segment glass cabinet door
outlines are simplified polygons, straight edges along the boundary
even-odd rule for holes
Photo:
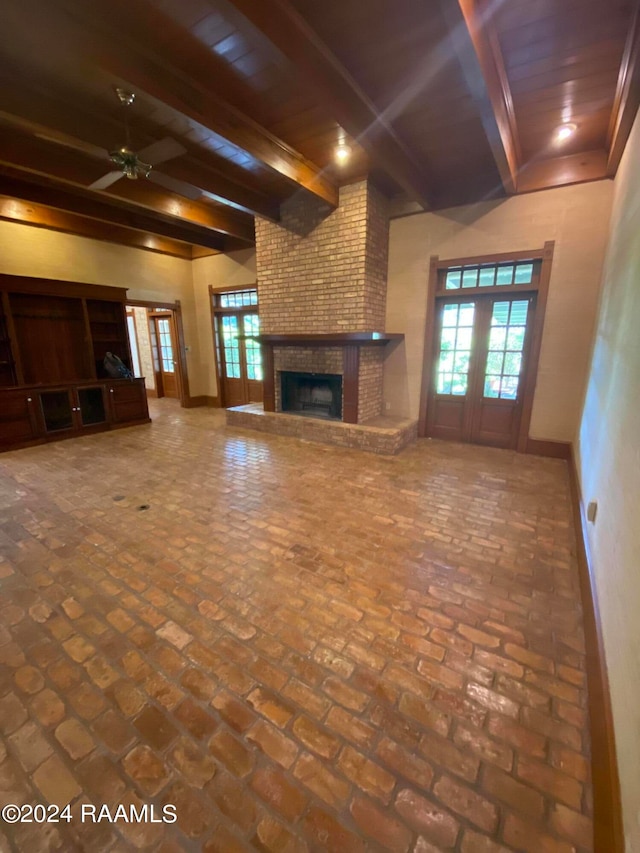
[[[102,385],[97,387],[79,388],[77,392],[79,411],[82,426],[89,426],[106,422],[106,409],[104,401],[104,393]]]
[[[40,401],[46,432],[54,432],[74,428],[72,399],[70,391],[60,390],[53,391],[43,391],[39,393]]]

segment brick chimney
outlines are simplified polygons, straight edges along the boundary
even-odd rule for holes
[[[384,196],[367,181],[341,187],[338,208],[333,210],[307,193],[301,192],[283,204],[279,224],[256,219],[257,281],[262,334],[307,334],[359,332],[384,332],[385,318],[389,224],[387,202]],[[315,347],[311,344],[298,347],[275,347],[274,366],[276,374],[276,409],[280,404],[279,373],[284,370],[344,374],[342,347]],[[384,349],[377,347],[362,347],[359,365],[358,423],[382,414],[382,387]]]

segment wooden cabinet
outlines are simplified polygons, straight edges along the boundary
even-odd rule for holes
[[[113,380],[107,385],[110,401],[111,418],[114,423],[119,424],[137,421],[149,421],[148,408],[144,380]]]
[[[96,383],[91,385],[73,386],[34,391],[44,431],[48,437],[65,432],[77,433],[106,428],[110,421],[107,399],[107,389],[104,384]]]
[[[125,310],[126,289],[7,275],[0,275],[0,450],[4,450],[149,421],[144,380],[113,380],[106,375],[103,363],[107,352],[115,353],[130,369],[131,365]]]
[[[36,403],[32,390],[18,390],[0,391],[0,449],[5,450],[29,444],[38,441],[41,430],[37,414]]]
[[[0,450],[4,450],[73,437],[84,434],[149,422],[144,379],[123,380],[100,380],[89,383],[77,383],[45,387],[41,386],[18,389],[0,389]]]

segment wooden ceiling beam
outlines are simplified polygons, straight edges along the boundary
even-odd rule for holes
[[[391,124],[310,25],[297,11],[289,0],[231,0],[236,9],[271,41],[275,46],[314,87],[322,96],[328,109],[344,130],[361,145],[376,165],[388,173],[401,188],[424,208],[431,207],[435,200],[432,176],[423,162],[419,162],[395,131]]]
[[[488,4],[479,0],[439,0],[448,28],[452,44],[461,66],[468,88],[480,114],[481,121],[506,193],[510,194],[516,192],[521,157],[513,104],[505,67],[498,40],[489,12]]]
[[[640,104],[640,0],[635,0],[633,15],[624,50],[607,137],[608,152],[607,173],[610,177],[615,176]]]
[[[120,200],[103,198],[93,192],[65,182],[53,180],[46,175],[27,171],[5,164],[0,164],[0,195],[38,204],[131,229],[213,249],[217,251],[226,251],[226,240],[224,236],[210,229],[150,213],[133,204]]]
[[[193,258],[193,246],[163,237],[137,231],[114,224],[87,218],[77,214],[51,208],[42,205],[7,197],[0,197],[0,219],[24,225],[37,227],[105,242],[115,243],[129,247],[168,255],[189,260]],[[213,251],[202,249],[207,253]]]
[[[123,139],[124,127],[122,119],[99,113],[88,104],[77,100],[69,104],[25,86],[16,73],[8,69],[0,75],[0,117],[4,122],[34,134],[46,135],[54,142],[86,153],[94,157],[101,157],[100,149],[110,150]],[[222,158],[181,138],[180,143],[186,150],[186,154],[161,164],[160,170],[168,176],[192,185],[211,195],[217,202],[227,205],[241,212],[275,221],[279,220],[279,204],[249,183],[250,178],[238,174],[242,171]],[[165,136],[164,130],[141,118],[135,113],[128,118],[140,149]],[[110,164],[103,158],[106,172]]]
[[[152,34],[147,33],[145,41],[132,38],[126,28],[120,27],[111,0],[94,0],[89,4],[81,0],[53,0],[56,6],[67,11],[81,28],[86,41],[90,44],[95,62],[136,89],[147,94],[222,137],[298,187],[303,188],[335,208],[338,203],[338,188],[321,170],[251,117],[213,91],[206,78],[189,76],[182,68],[180,56],[173,50],[170,42],[163,42],[161,57],[144,45],[155,42]]]
[[[181,225],[193,225],[242,239],[248,245],[254,243],[254,226],[252,220],[224,208],[191,201],[178,195],[157,187],[143,178],[134,181],[123,178],[101,193],[87,189],[89,185],[110,169],[80,153],[53,145],[45,141],[12,132],[5,132],[0,137],[0,161],[39,174],[45,174],[73,184],[98,198],[125,200],[165,218],[175,217]]]

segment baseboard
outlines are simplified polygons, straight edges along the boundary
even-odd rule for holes
[[[572,448],[569,463],[571,494],[577,549],[577,556],[582,602],[586,650],[587,680],[589,704],[594,810],[594,853],[624,853],[624,837],[619,779],[608,677],[605,660],[603,638],[593,569],[587,535],[587,520],[581,494],[575,457]]]
[[[205,395],[187,397],[183,405],[183,406],[187,408],[200,407],[207,406],[205,407],[220,408],[219,398]]]
[[[527,440],[525,452],[529,454],[561,459],[570,460],[572,452],[572,446],[569,442],[565,442],[552,440],[543,440],[528,438]]]
[[[157,398],[157,390],[154,388],[146,388],[146,394],[148,398]]]

